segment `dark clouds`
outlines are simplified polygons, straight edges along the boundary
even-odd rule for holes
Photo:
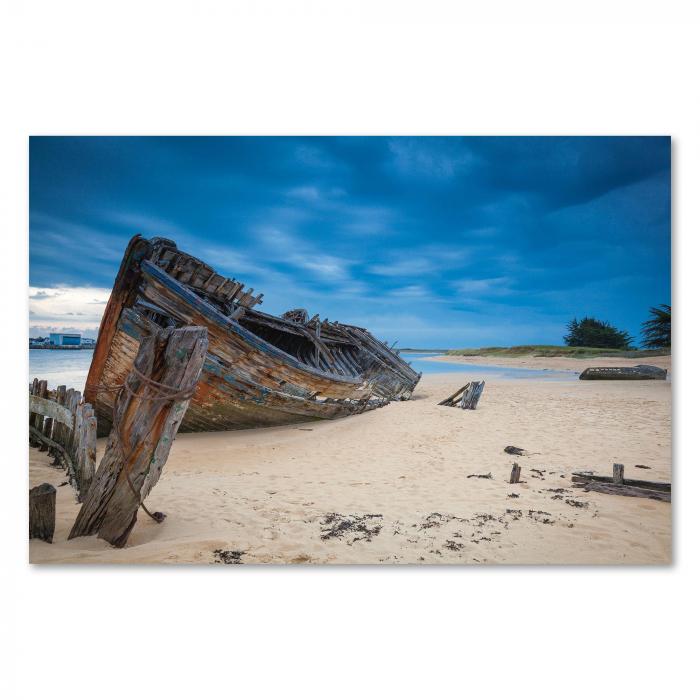
[[[455,346],[488,343],[559,342],[567,318],[587,313],[602,316],[636,334],[649,306],[670,301],[670,141],[666,138],[373,138],[40,138],[30,142],[30,274],[33,287],[110,286],[127,240],[135,232],[173,237],[182,247],[265,292],[265,309],[274,313],[299,304],[325,316],[366,324],[402,344],[441,343]]]

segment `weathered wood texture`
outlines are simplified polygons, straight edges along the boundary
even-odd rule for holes
[[[54,392],[45,391],[46,381],[37,381],[36,395],[30,395],[29,401],[30,421],[30,445],[39,446],[42,451],[48,450],[54,458],[53,466],[65,466],[71,484],[78,490],[80,501],[85,496],[95,471],[96,453],[96,419],[91,405],[81,401],[81,392],[61,386]]]
[[[289,318],[272,316],[251,308],[262,296],[253,297],[252,289],[244,292],[244,284],[222,277],[200,261],[178,250],[172,240],[135,238],[129,243],[102,321],[87,382],[86,399],[96,408],[99,435],[109,434],[115,397],[99,387],[123,383],[129,372],[142,337],[152,333],[149,323],[159,328],[199,325],[208,329],[209,352],[199,386],[181,430],[228,430],[336,418],[385,405],[387,399],[408,399],[420,377],[398,353],[379,342],[365,329],[296,314]]]
[[[603,483],[602,482],[590,481],[583,486],[583,490],[587,492],[591,491],[613,495],[632,497],[639,497],[668,502],[671,502],[671,493],[659,491],[654,489],[642,488],[625,484]]]
[[[623,483],[629,485],[661,491],[671,492],[671,483],[667,482],[661,482],[633,479],[624,479]],[[614,484],[613,477],[604,476],[595,474],[589,474],[582,472],[574,472],[571,478],[574,483],[585,483],[591,481]]]
[[[458,406],[463,409],[475,410],[485,385],[485,381],[475,381],[467,383],[456,392],[438,404],[453,407]]]
[[[614,495],[642,497],[669,502],[671,501],[671,483],[650,481],[624,478],[624,465],[616,463],[613,466],[613,476],[609,477],[581,472],[574,472],[571,478],[573,483],[585,490]]]
[[[613,483],[620,484],[624,483],[624,465],[619,463],[613,463]]]
[[[56,493],[55,486],[45,483],[29,490],[29,539],[37,538],[51,543],[54,535],[56,510],[55,511]]]
[[[520,482],[521,467],[515,462],[512,467],[509,483],[513,484]]]
[[[29,396],[38,396],[38,385],[39,381],[38,378],[34,378],[29,388]],[[37,414],[30,411],[29,416],[29,425],[32,429],[35,425]],[[30,445],[35,447],[39,445],[36,440],[30,435],[29,441]]]
[[[29,411],[35,413],[39,413],[49,418],[65,425],[72,429],[73,425],[73,416],[71,412],[57,402],[37,396],[29,396]]]
[[[50,437],[56,442],[61,443],[63,434],[68,430],[72,428],[72,419],[70,426],[65,425],[59,420],[54,420],[52,433]],[[61,385],[57,387],[55,394],[55,401],[58,406],[65,410],[66,385]],[[60,462],[61,458],[59,453],[55,448],[49,447],[49,454],[54,457],[53,466],[60,466]]]
[[[167,329],[146,338],[141,343],[134,364],[134,369],[126,380],[125,387],[117,396],[113,424],[103,458],[68,538],[95,534],[116,546],[123,547],[136,522],[139,507],[157,482],[167,459],[173,440],[189,405],[190,390],[196,385],[202,369],[208,345],[206,328],[186,327],[177,329]]]

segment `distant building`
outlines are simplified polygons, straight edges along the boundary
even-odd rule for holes
[[[81,346],[81,334],[63,333],[51,333],[49,339],[49,344],[53,346]]]
[[[95,339],[89,338],[82,338],[82,345],[85,346],[94,346],[96,343]]]

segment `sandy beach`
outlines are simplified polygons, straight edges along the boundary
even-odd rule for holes
[[[62,472],[49,466],[47,455],[30,448],[30,486],[47,481],[58,486],[56,534],[52,545],[32,539],[29,545],[30,562],[127,563],[264,563],[617,564],[663,564],[671,562],[671,505],[653,500],[587,493],[572,486],[570,473],[583,468],[610,475],[613,461],[624,463],[628,478],[671,480],[671,382],[599,382],[520,380],[488,381],[477,411],[464,411],[435,405],[458,386],[463,375],[432,374],[423,377],[412,400],[342,420],[271,429],[178,435],[161,480],[146,502],[150,509],[167,513],[167,520],[158,526],[141,512],[126,549],[115,549],[95,537],[66,540],[79,506]],[[508,479],[514,459],[521,465],[524,483],[509,485]],[[524,448],[528,455],[514,458],[503,451],[508,444]],[[559,358],[543,358],[551,368],[564,368]],[[465,366],[464,380],[474,378]]]

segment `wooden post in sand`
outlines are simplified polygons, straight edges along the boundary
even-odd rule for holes
[[[34,378],[32,383],[29,389],[29,393],[31,396],[38,395],[38,385],[39,381],[38,378]],[[34,427],[36,419],[36,414],[31,412],[29,414],[29,426]],[[29,440],[30,446],[38,446],[39,443],[30,435]]]
[[[624,484],[624,464],[614,463],[613,466],[613,483],[618,484]]]
[[[38,388],[34,395],[35,395],[41,398],[47,398],[48,392],[46,380],[40,380],[38,383]],[[43,414],[37,413],[35,416],[34,428],[43,434],[44,432],[44,425],[45,419]],[[46,445],[40,442],[39,443],[39,447],[40,451],[45,451],[48,449]]]
[[[60,444],[62,441],[62,437],[65,431],[65,426],[57,421],[53,421],[53,426],[52,433],[49,437],[56,442]],[[57,387],[56,394],[56,403],[61,406],[65,406],[66,394],[66,385],[61,385]],[[53,456],[54,460],[51,466],[60,466],[60,453],[54,448],[49,448],[49,454]]]
[[[513,484],[518,483],[520,479],[521,467],[517,463],[513,463],[509,483]]]
[[[39,538],[51,544],[55,528],[55,511],[56,491],[55,486],[45,483],[29,490],[29,538]]]
[[[82,418],[79,429],[76,471],[78,479],[79,495],[79,502],[83,501],[88,492],[95,473],[96,455],[97,420],[94,414],[94,410],[90,404],[82,404],[79,408]]]
[[[157,481],[167,459],[174,437],[185,414],[202,369],[208,344],[206,329],[200,326],[163,330],[142,340],[132,370],[115,402],[113,426],[108,439],[105,454],[95,475],[68,539],[96,534],[115,546],[123,547],[136,522],[139,506],[160,523],[164,514],[151,515],[142,503]]]

